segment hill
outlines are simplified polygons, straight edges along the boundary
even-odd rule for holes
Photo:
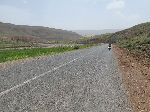
[[[137,56],[139,53],[139,56],[142,55],[150,58],[150,22],[146,22],[148,23],[143,23],[132,27],[128,29],[115,33],[111,36],[111,40],[114,42],[115,42],[121,47],[126,48],[132,52],[132,53],[136,53]]]
[[[122,71],[123,80],[126,85],[125,85],[128,92],[129,97],[133,108],[135,112],[138,112],[142,110],[144,112],[149,112],[149,99],[148,101],[150,90],[150,22],[146,22],[148,23],[143,23],[132,27],[128,29],[115,33],[112,36],[112,40],[114,40],[115,41],[117,46],[114,45],[113,48],[114,53],[115,51],[116,56],[118,59],[118,63],[120,70],[121,71]]]
[[[97,35],[90,37],[85,37],[80,39],[79,42],[79,43],[84,44],[92,44],[105,43],[109,43],[112,33],[107,33],[105,34]]]
[[[39,26],[34,26],[20,25],[16,25],[8,23],[4,23],[0,22],[0,38],[5,38],[12,39],[16,40],[17,39],[25,41],[46,41],[44,42],[49,41],[67,41],[78,40],[81,36],[78,34],[74,32],[70,31],[63,30],[59,29],[51,28]]]
[[[101,43],[109,43],[109,42],[118,44],[121,47],[126,48],[131,51],[137,54],[147,56],[145,57],[150,57],[150,22],[146,22],[148,23],[144,23],[137,25],[136,25],[132,27],[131,28],[116,32],[117,33],[111,33],[99,35],[96,35],[90,38],[85,38],[81,40],[80,39],[80,43],[96,43],[94,44]]]
[[[109,33],[114,33],[121,30],[117,29],[105,29],[103,30],[73,30],[73,32],[75,32],[83,36],[88,36],[99,35]]]
[[[136,25],[128,29],[123,30],[115,33],[112,35],[112,37],[118,40],[119,39],[128,39],[133,38],[139,36],[149,35],[150,33],[150,22],[145,22],[147,23],[141,23],[143,24]]]

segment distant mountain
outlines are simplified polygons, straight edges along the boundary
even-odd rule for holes
[[[99,35],[107,33],[114,33],[118,31],[120,31],[120,29],[106,29],[102,30],[73,30],[73,32],[75,32],[83,36],[88,36]]]
[[[39,26],[34,26],[20,25],[16,25],[8,23],[4,23],[0,22],[0,38],[4,37],[9,38],[11,38],[16,39],[14,38],[21,39],[19,38],[23,39],[28,38],[29,41],[31,37],[32,39],[30,40],[37,40],[35,39],[42,41],[63,41],[78,40],[82,36],[74,32],[70,31],[63,30],[59,29],[51,28]]]

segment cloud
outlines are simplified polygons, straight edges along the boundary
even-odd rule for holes
[[[109,2],[106,6],[106,10],[110,12],[108,13],[113,16],[114,18],[115,16],[115,20],[124,22],[122,24],[122,25],[124,24],[126,26],[132,26],[132,25],[140,23],[144,21],[144,20],[141,15],[136,13],[130,12],[127,11],[126,3],[125,0],[111,0],[111,2]]]
[[[129,21],[136,20],[140,19],[140,16],[137,14],[126,14],[125,11],[126,13],[125,8],[126,10],[125,4],[125,0],[111,0],[111,2],[107,4],[106,9],[108,10],[115,15],[115,16],[120,18],[121,19]]]
[[[116,15],[123,19],[127,21],[137,21],[141,19],[140,15],[136,14],[124,14],[123,12],[119,11],[115,13],[117,14]]]
[[[117,15],[118,16],[116,17],[125,18],[125,16],[123,10],[124,8],[125,10],[125,1],[123,0],[110,0],[112,1],[107,4],[106,8],[109,12],[115,14],[113,15]]]
[[[23,0],[24,5],[25,4],[28,4],[28,1],[27,0]]]
[[[125,6],[125,1],[123,0],[113,0],[113,1],[109,3],[106,7],[107,10],[119,10],[124,8]]]

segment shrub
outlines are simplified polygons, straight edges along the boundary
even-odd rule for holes
[[[150,37],[150,33],[146,36],[149,37]]]
[[[74,49],[79,49],[80,48],[77,44],[76,46],[75,44]]]

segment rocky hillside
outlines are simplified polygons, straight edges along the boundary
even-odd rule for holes
[[[139,54],[140,57],[141,54],[149,58],[150,56],[150,22],[146,22],[148,23],[143,23],[132,27],[128,29],[123,30],[115,33],[106,34],[93,36],[92,38],[86,38],[80,41],[82,43],[96,43],[94,44],[101,43],[107,43],[111,42],[112,43],[116,43],[121,47],[126,48],[134,53]]]
[[[133,108],[134,112],[150,112],[150,99],[149,101],[150,93],[150,22],[146,22],[148,23],[143,23],[132,27],[128,29],[115,33],[111,36],[114,41],[116,41],[116,45],[118,46],[114,46],[113,49],[118,59],[118,63],[120,68],[120,71],[122,71],[123,81],[125,85],[128,95],[128,96],[130,99],[131,104]]]
[[[143,55],[149,58],[150,58],[150,22],[146,22],[148,23],[143,23],[132,27],[128,29],[115,33],[111,36],[112,41],[118,42],[116,43],[121,47],[126,48],[132,52],[133,53],[134,53],[139,56]]]
[[[65,41],[76,40],[80,38],[81,36],[78,34],[71,31],[69,31],[58,29],[51,28],[39,26],[32,26],[20,25],[16,25],[8,23],[4,23],[0,22],[0,38],[10,38],[24,40],[32,40],[49,41]]]
[[[128,29],[123,30],[115,33],[112,35],[112,38],[116,40],[117,38],[117,40],[120,39],[128,39],[133,38],[139,36],[145,36],[146,34],[146,36],[150,35],[150,22],[146,22],[148,23],[144,23],[137,25],[136,25]]]

